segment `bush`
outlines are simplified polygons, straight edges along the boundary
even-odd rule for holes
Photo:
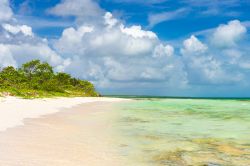
[[[94,85],[88,81],[75,78],[71,77],[71,75],[66,73],[58,72],[60,73],[54,73],[52,66],[45,62],[41,62],[40,60],[33,60],[24,64],[23,64],[21,68],[17,69],[11,66],[3,68],[0,72],[0,89],[6,89],[13,92],[16,95],[20,96],[25,95],[23,96],[35,94],[34,96],[40,96],[37,94],[53,94],[56,96],[61,96],[59,95],[66,96],[96,96],[100,95],[95,91]],[[27,89],[33,92],[31,93],[26,93]]]

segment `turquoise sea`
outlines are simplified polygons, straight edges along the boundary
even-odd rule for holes
[[[186,166],[190,165],[213,166],[250,166],[250,100],[232,99],[191,99],[149,98],[137,99],[135,97],[134,101],[122,103],[118,105],[116,111],[118,114],[115,124],[115,130],[120,134],[119,144],[121,153],[128,158],[136,165],[153,165]]]

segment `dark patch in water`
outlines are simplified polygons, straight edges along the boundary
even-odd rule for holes
[[[123,147],[128,147],[130,145],[125,144],[121,144],[118,146]]]
[[[142,137],[146,139],[153,140],[160,140],[161,138],[161,137],[154,135],[143,135]]]
[[[159,164],[167,165],[172,166],[184,166],[188,164],[182,159],[183,153],[186,151],[176,150],[178,151],[168,152],[170,151],[164,152],[162,152],[154,156],[153,157],[153,161],[154,161]]]
[[[148,123],[149,121],[144,120],[137,118],[125,117],[127,118],[124,118],[120,121],[127,123]]]
[[[223,166],[221,164],[213,163],[210,163],[201,165],[202,166]]]

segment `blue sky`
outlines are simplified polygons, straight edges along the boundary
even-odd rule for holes
[[[250,0],[181,0],[177,1],[173,0],[81,0],[3,0],[0,4],[0,53],[4,54],[0,59],[0,66],[14,65],[18,67],[21,63],[35,58],[50,62],[56,70],[68,72],[77,77],[90,80],[95,84],[98,90],[105,94],[125,94],[183,96],[216,96],[249,97],[250,83],[250,50],[249,46]]]
[[[216,27],[220,24],[234,19],[238,19],[242,21],[246,21],[250,20],[249,10],[250,6],[250,0],[226,0],[222,1],[214,0],[203,0],[199,1],[191,0],[183,0],[177,1],[173,0],[147,1],[147,2],[140,0],[100,0],[98,2],[102,8],[113,13],[118,17],[125,21],[127,25],[140,25],[147,29],[151,30],[157,33],[162,40],[169,40],[178,38],[182,38],[195,32]],[[31,16],[40,19],[51,21],[60,21],[64,22],[66,20],[69,24],[74,25],[74,18],[60,18],[49,15],[46,11],[60,2],[60,0],[12,0],[12,7],[15,13],[23,17]],[[152,15],[167,12],[174,15],[174,12],[179,10],[183,8],[183,12],[181,12],[172,18],[164,20],[152,27],[149,27],[149,16]],[[45,29],[41,26],[34,30],[40,35],[61,35],[63,29],[60,27],[53,27],[50,29]],[[27,21],[30,18],[23,18]]]

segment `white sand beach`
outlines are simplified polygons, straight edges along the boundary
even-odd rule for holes
[[[94,102],[113,102],[125,100],[125,99],[114,98],[96,97],[85,97],[65,98],[61,98],[39,99],[33,99],[31,100],[18,98],[16,97],[0,97],[0,131],[4,131],[8,128],[14,127],[19,125],[23,125],[23,120],[26,118],[37,118],[44,115],[51,114],[55,113],[61,110],[66,108],[70,108],[76,106],[80,104]]]
[[[112,120],[113,114],[111,110],[115,103],[125,101],[125,99],[109,98],[67,98],[45,99],[39,99],[29,100],[11,97],[1,98],[0,103],[0,165],[9,166],[53,166],[57,165],[64,166],[84,166],[82,165],[94,166],[127,165],[123,156],[119,154],[119,145],[116,141],[117,139],[113,131],[113,124]]]

